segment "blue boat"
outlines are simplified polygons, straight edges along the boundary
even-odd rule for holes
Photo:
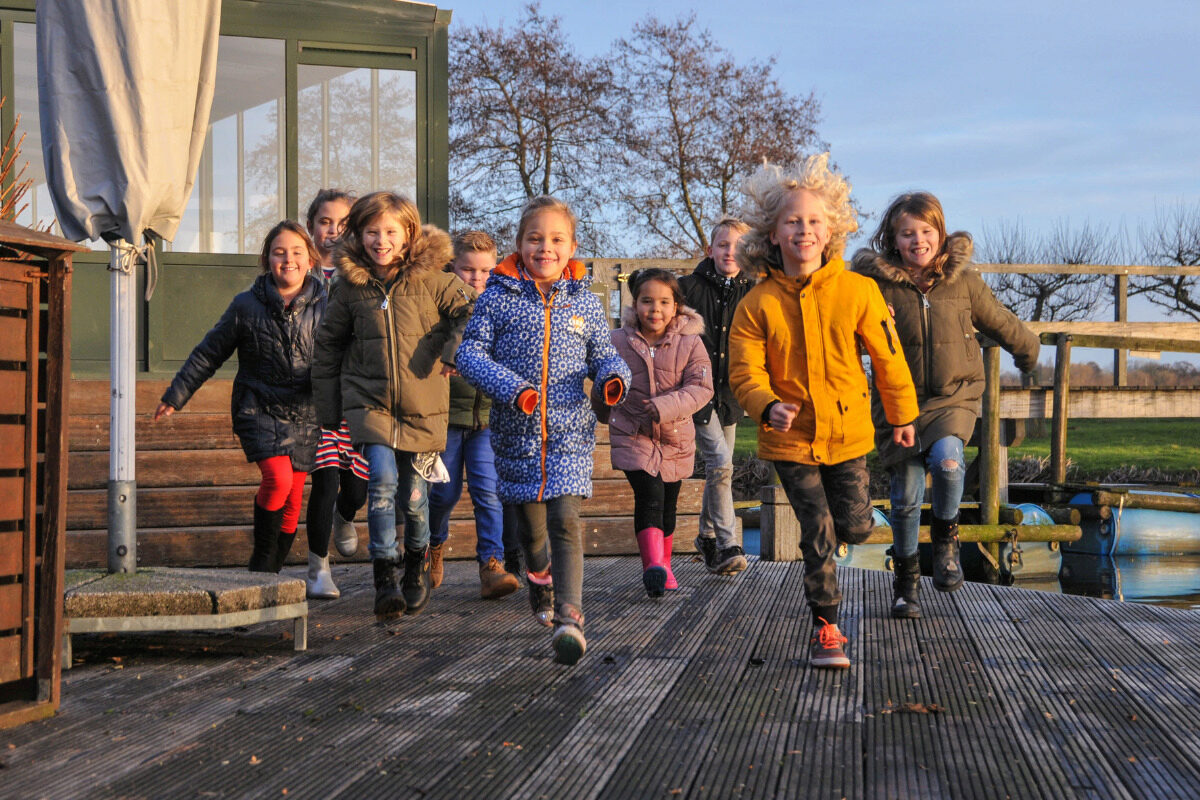
[[[1187,512],[1137,508],[1124,508],[1113,504],[1111,519],[1084,519],[1081,524],[1083,535],[1079,541],[1064,544],[1064,552],[1097,555],[1163,555],[1200,554],[1200,514]],[[1200,495],[1150,490],[1138,490],[1137,495],[1178,496],[1200,499]],[[1085,492],[1072,497],[1071,504],[1088,505],[1092,503],[1092,494]]]

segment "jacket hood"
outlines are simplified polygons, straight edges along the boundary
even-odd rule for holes
[[[704,331],[704,320],[694,309],[681,304],[676,315],[668,325],[666,335],[701,335]],[[632,333],[638,333],[636,313],[632,307],[627,307],[622,310],[621,323],[622,328]]]
[[[503,283],[507,283],[512,288],[517,289],[522,282],[534,283],[521,262],[518,254],[512,253],[500,262],[489,277],[489,286],[493,280]],[[590,277],[584,264],[580,261],[572,259],[568,263],[559,281],[565,280],[574,285],[570,288],[584,288],[590,284]]]
[[[450,238],[445,232],[433,225],[422,225],[420,236],[412,245],[406,259],[399,265],[402,275],[415,275],[442,270],[453,258],[453,250]],[[334,260],[340,274],[351,284],[357,286],[366,286],[374,277],[361,246],[344,240],[338,250]]]
[[[719,274],[716,269],[715,263],[711,257],[705,257],[694,269],[692,274],[703,277],[714,283],[719,284],[723,282],[725,276]],[[735,283],[744,283],[749,284],[754,282],[753,277],[747,274],[745,270],[741,270],[737,275],[733,276],[731,280]]]
[[[270,273],[265,271],[259,275],[251,286],[250,291],[265,305],[272,310],[282,312],[285,307],[282,297]],[[292,307],[297,310],[312,302],[326,291],[324,280],[310,273],[306,278],[299,292],[292,301]]]
[[[901,262],[889,258],[868,248],[864,248],[855,253],[852,263],[852,270],[872,278],[883,279],[896,283],[915,285],[908,272]],[[943,268],[941,281],[948,284],[954,282],[963,271],[970,267],[973,253],[973,242],[969,234],[962,232],[956,232],[948,235],[946,245],[947,259]]]

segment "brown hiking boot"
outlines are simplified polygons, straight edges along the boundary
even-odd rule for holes
[[[444,541],[443,543],[429,546],[429,575],[431,583],[431,588],[437,588],[441,585],[444,576],[443,557],[443,553]]]
[[[483,599],[496,599],[504,597],[518,590],[520,585],[518,578],[506,571],[501,563],[497,558],[493,557],[479,567],[480,580],[481,584],[480,592]]]

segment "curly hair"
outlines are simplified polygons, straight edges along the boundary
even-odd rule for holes
[[[910,192],[898,196],[891,201],[870,241],[871,247],[891,262],[903,267],[903,260],[896,245],[896,229],[900,216],[907,214],[928,224],[935,229],[939,237],[938,251],[931,265],[933,273],[940,276],[949,257],[947,246],[948,239],[943,208],[936,196],[927,192]]]
[[[792,193],[802,190],[810,191],[820,199],[825,210],[831,236],[822,254],[823,262],[842,255],[848,236],[858,230],[857,212],[850,200],[851,186],[844,176],[828,167],[829,152],[810,156],[792,165],[783,166],[766,163],[746,180],[743,189],[748,198],[742,217],[750,226],[750,231],[740,239],[737,254],[738,265],[749,274],[765,275],[769,268],[783,269],[779,247],[770,241],[770,235]]]

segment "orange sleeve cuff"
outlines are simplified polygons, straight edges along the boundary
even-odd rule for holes
[[[624,385],[622,380],[618,377],[612,377],[604,385],[604,399],[606,404],[610,406],[616,405],[620,400],[624,392]]]
[[[537,406],[539,398],[538,392],[530,388],[525,388],[518,396],[516,402],[517,407],[525,414],[532,414]]]

